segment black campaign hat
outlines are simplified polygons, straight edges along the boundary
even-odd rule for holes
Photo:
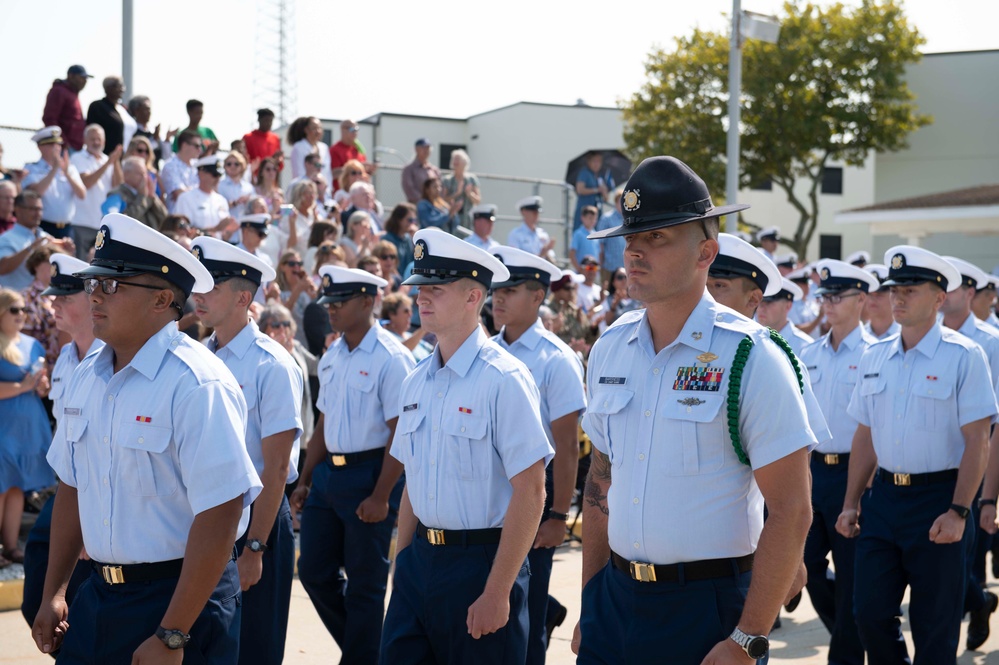
[[[596,239],[632,234],[722,216],[747,209],[750,205],[740,204],[714,207],[704,181],[687,165],[675,157],[662,156],[645,159],[630,177],[624,189],[621,202],[624,221],[623,225],[590,233],[587,238]]]

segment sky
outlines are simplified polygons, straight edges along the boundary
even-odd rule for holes
[[[379,0],[350,3],[331,0],[288,0],[295,5],[294,43],[298,115],[359,119],[381,112],[461,118],[520,101],[615,106],[642,86],[646,56],[656,46],[669,48],[676,37],[689,34],[693,28],[727,31],[732,0],[602,0],[506,0],[496,3],[443,0],[427,3]],[[267,0],[134,0],[134,90],[125,93],[151,96],[154,122],[171,128],[186,125],[184,102],[193,96],[206,103],[203,124],[212,128],[224,143],[252,129],[261,100],[254,90],[255,54],[265,42],[258,19]],[[81,94],[82,107],[103,96],[101,78],[121,72],[121,0],[41,0],[34,3],[0,0],[0,41],[5,51],[4,92],[0,97],[0,125],[38,128],[46,92],[71,64],[83,64],[95,77]],[[927,40],[924,53],[999,49],[999,3],[995,0],[908,0],[904,5],[909,17]],[[14,166],[23,147],[17,146],[19,135],[0,129],[7,165]],[[742,9],[779,15],[783,3],[778,0],[742,0]],[[861,0],[844,0],[847,6],[858,6]]]

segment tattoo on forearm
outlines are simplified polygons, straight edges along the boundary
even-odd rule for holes
[[[591,456],[591,464],[584,490],[584,496],[588,504],[598,509],[606,515],[610,515],[607,503],[607,494],[601,490],[601,484],[609,484],[611,477],[611,468],[607,456],[594,449]]]

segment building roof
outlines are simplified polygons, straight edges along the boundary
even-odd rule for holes
[[[473,118],[510,109],[519,106],[535,106],[555,108],[618,111],[616,107],[593,106],[584,104],[562,104],[522,101],[471,115],[465,118],[448,117],[389,112],[380,112],[367,117],[358,122],[369,124],[379,124],[381,117],[394,117],[411,118],[457,122],[463,122]]]
[[[973,186],[972,187],[890,201],[844,211],[849,213],[894,210],[904,210],[934,208],[948,208],[974,206],[990,206],[999,205],[999,184]]]

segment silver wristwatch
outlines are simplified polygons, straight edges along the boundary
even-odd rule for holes
[[[737,626],[729,637],[740,646],[749,657],[755,660],[764,657],[767,653],[769,649],[769,642],[766,636],[751,635],[744,633]]]

